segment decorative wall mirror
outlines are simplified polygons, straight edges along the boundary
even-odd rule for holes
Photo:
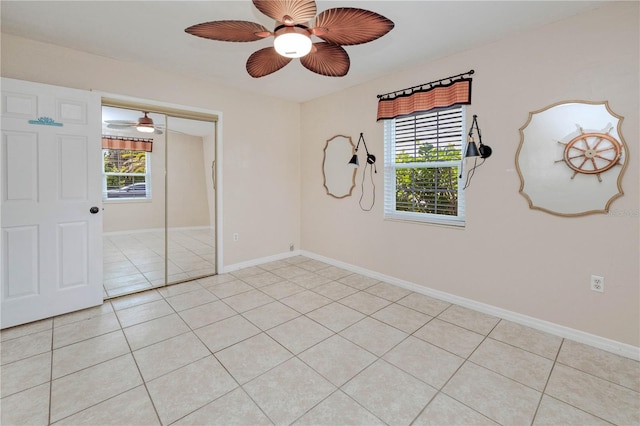
[[[355,152],[355,147],[350,137],[341,135],[336,135],[327,141],[324,150],[323,170],[324,184],[327,194],[336,198],[344,198],[350,196],[355,186],[355,178],[357,169],[348,162]]]
[[[521,140],[516,156],[516,167],[521,180],[520,193],[528,200],[530,208],[562,216],[576,216],[595,213],[606,213],[614,200],[623,195],[621,183],[627,164],[627,146],[621,134],[622,117],[611,111],[607,102],[570,101],[551,105],[543,109],[530,113],[527,122],[520,128]]]

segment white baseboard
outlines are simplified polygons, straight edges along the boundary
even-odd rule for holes
[[[176,227],[168,227],[169,232],[170,231],[182,231],[201,230],[211,230],[216,229],[212,226],[209,226],[203,225],[201,226],[196,226]]]
[[[634,346],[602,337],[525,315],[437,290],[393,277],[309,252],[300,250],[301,255],[366,276],[422,294],[507,320],[541,331],[588,345],[622,356],[636,360],[640,360],[640,347]]]
[[[149,228],[147,229],[137,229],[122,231],[117,231],[103,232],[103,236],[115,236],[146,233],[155,232],[164,232],[165,228]],[[189,227],[172,227],[168,228],[168,231],[180,231],[203,230],[211,230],[215,227],[207,226],[191,226]]]
[[[117,236],[136,234],[151,233],[157,233],[164,232],[164,228],[148,228],[146,229],[137,229],[122,231],[115,231],[103,232],[102,235],[106,237]]]
[[[224,268],[224,274],[244,268],[301,255],[313,259],[391,284],[419,293],[503,319],[554,335],[588,345],[628,358],[640,361],[640,347],[637,347],[546,321],[455,295],[423,286],[333,259],[302,250],[297,250],[292,252],[288,252],[226,266]]]
[[[224,266],[221,273],[227,273],[239,270],[240,269],[255,266],[262,264],[284,259],[296,256],[301,255],[301,250],[292,251],[279,254],[256,259],[251,260],[234,264]]]

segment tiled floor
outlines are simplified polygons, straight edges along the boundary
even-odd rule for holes
[[[431,298],[304,257],[295,257],[240,271],[114,299],[98,307],[3,331],[1,353],[1,421],[2,425],[76,424],[107,425],[197,424],[244,425],[276,424],[317,425],[409,425],[555,425],[640,424],[640,363]]]
[[[153,230],[151,231],[112,235],[105,235],[103,239],[104,287],[104,297],[107,298],[164,285],[165,281],[165,231]],[[213,229],[208,228],[196,229],[178,229],[168,230],[168,252],[167,275],[169,283],[206,275],[215,274],[215,235]]]

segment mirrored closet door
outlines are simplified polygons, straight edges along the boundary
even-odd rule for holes
[[[215,144],[216,126],[215,117],[206,116],[204,120],[189,118],[187,112],[155,111],[147,105],[121,105],[103,104],[103,136],[102,141],[104,250],[104,297],[109,298],[216,274],[215,229]]]
[[[214,153],[215,149],[215,123],[168,116],[167,121],[167,222],[168,284],[215,274],[215,199],[214,195],[215,173]]]

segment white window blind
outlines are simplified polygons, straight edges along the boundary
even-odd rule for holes
[[[460,178],[463,161],[465,106],[441,109],[399,117],[384,121],[385,131],[385,189],[384,212],[385,218],[436,223],[449,225],[464,226],[464,194]]]
[[[102,165],[103,177],[102,181],[103,191],[103,200],[115,200],[120,201],[126,199],[130,200],[151,199],[151,182],[150,159],[151,152],[140,150],[114,149],[103,149],[103,158]]]

